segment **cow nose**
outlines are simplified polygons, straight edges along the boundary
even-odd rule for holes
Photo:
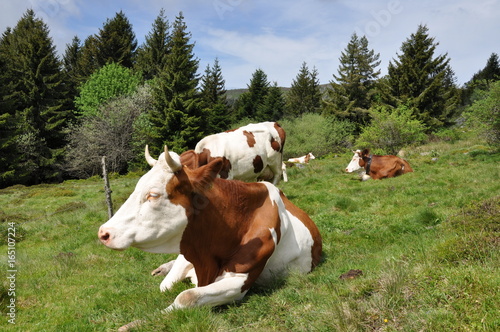
[[[348,168],[346,168],[345,171],[348,172]]]
[[[110,233],[104,229],[100,228],[98,234],[98,236],[100,240],[103,244],[105,244],[109,241],[110,237]]]

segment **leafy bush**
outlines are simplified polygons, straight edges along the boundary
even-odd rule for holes
[[[144,125],[137,125],[137,119],[144,119],[140,115],[146,113],[152,104],[151,92],[150,87],[146,86],[139,89],[134,95],[120,98],[113,100],[99,108],[99,113],[95,115],[90,115],[83,118],[81,124],[70,129],[66,169],[69,174],[76,177],[85,178],[101,173],[101,162],[102,156],[107,156],[108,171],[122,173],[128,171],[128,164],[138,155],[143,156],[144,143],[147,138],[141,131],[145,130]]]
[[[304,155],[311,152],[316,156],[321,156],[333,152],[341,152],[346,148],[352,146],[353,138],[352,134],[355,125],[347,120],[338,120],[330,118],[326,118],[318,114],[307,113],[297,118],[280,120],[279,122],[286,132],[287,136],[284,151],[285,158]]]
[[[371,110],[372,121],[370,125],[362,129],[362,132],[356,142],[356,146],[366,148],[378,149],[390,154],[397,154],[398,151],[405,146],[415,144],[421,144],[426,140],[425,129],[425,124],[414,118],[412,109],[405,106],[401,106],[393,110],[381,106]]]
[[[134,92],[140,83],[141,79],[139,74],[135,74],[129,69],[115,63],[110,63],[91,75],[88,81],[83,84],[80,89],[80,94],[75,99],[75,103],[79,112],[83,116],[89,116],[98,115],[98,107],[110,99],[122,95],[128,95]]]
[[[500,80],[491,84],[490,90],[482,95],[482,98],[477,99],[466,111],[466,116],[468,120],[468,123],[477,128],[482,132],[489,143],[494,146],[500,146]]]

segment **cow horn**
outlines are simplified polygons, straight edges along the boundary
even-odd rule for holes
[[[175,161],[170,155],[168,151],[168,147],[165,145],[164,149],[164,153],[167,164],[171,169],[174,173],[175,172],[179,171],[182,167],[182,166],[180,163],[180,162]]]
[[[145,148],[145,157],[148,164],[152,167],[156,164],[157,160],[151,157],[150,153],[149,152],[148,145],[146,145]]]

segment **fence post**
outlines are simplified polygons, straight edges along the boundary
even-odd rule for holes
[[[108,211],[108,216],[110,219],[113,215],[113,211],[111,195],[112,191],[110,188],[106,164],[106,156],[102,157],[103,176],[104,182],[104,186]]]

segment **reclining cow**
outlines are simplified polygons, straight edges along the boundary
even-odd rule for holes
[[[345,171],[349,173],[365,169],[362,175],[362,180],[365,181],[369,179],[377,179],[388,178],[398,176],[406,173],[413,172],[413,170],[407,161],[394,155],[386,155],[382,156],[378,155],[370,155],[369,149],[364,149],[363,151],[359,150],[354,151],[354,156]]]
[[[219,177],[226,179],[235,179],[250,182],[264,180],[277,184],[283,175],[286,182],[286,174],[281,174],[285,171],[283,167],[283,148],[285,143],[286,135],[282,127],[277,122],[261,122],[263,123],[250,124],[231,131],[210,135],[199,141],[194,150],[185,151],[181,156],[181,162],[189,167],[194,169],[207,164],[218,157],[223,157],[224,161]]]
[[[292,158],[288,159],[288,162],[293,163],[297,163],[304,164],[304,163],[308,164],[310,160],[316,159],[315,158],[315,156],[311,152],[306,155],[300,157]]]
[[[223,166],[222,157],[196,169],[191,169],[181,164],[179,155],[165,149],[158,160],[147,160],[154,165],[138,182],[135,190],[113,217],[100,227],[98,234],[100,241],[109,248],[122,250],[132,246],[148,252],[159,253],[180,253],[162,284],[162,291],[170,289],[175,282],[190,276],[197,287],[181,292],[166,310],[204,305],[214,306],[241,300],[254,283],[264,283],[291,270],[308,273],[320,262],[322,250],[322,240],[317,227],[307,214],[291,203],[275,186],[268,182],[246,183],[240,181],[219,179],[217,175]]]

